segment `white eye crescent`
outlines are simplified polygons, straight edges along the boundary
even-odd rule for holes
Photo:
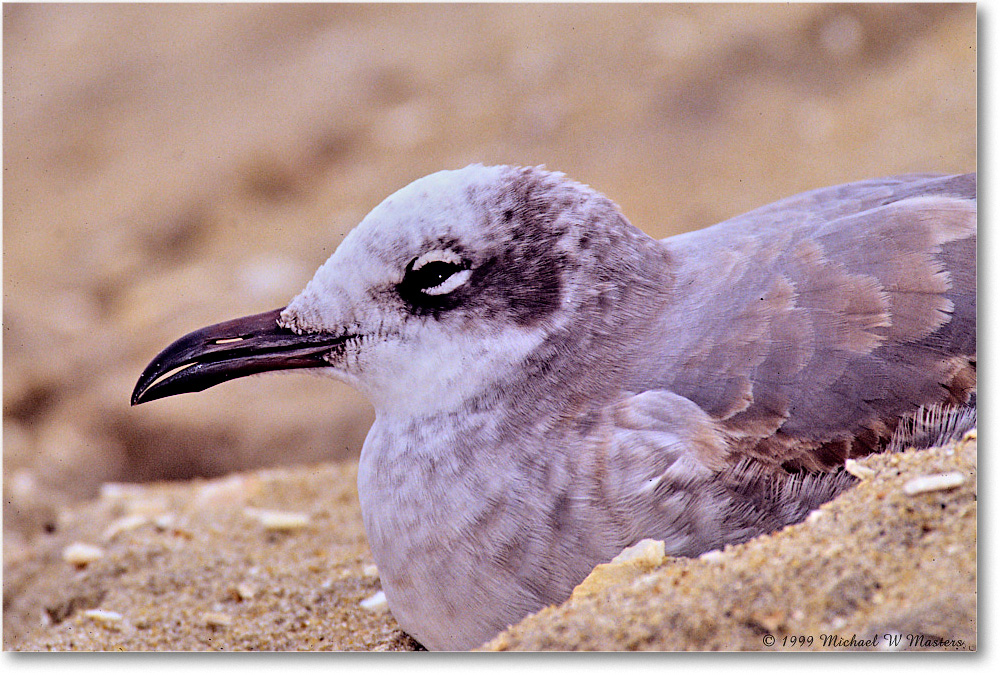
[[[467,281],[473,272],[468,269],[463,269],[453,274],[440,284],[423,290],[426,295],[441,295],[449,293],[456,289]]]
[[[466,263],[458,253],[449,249],[437,249],[427,252],[414,260],[410,266],[406,277],[412,286],[422,294],[432,296],[448,294],[467,282],[471,275],[471,271]]]
[[[412,268],[415,271],[419,270],[428,263],[437,261],[451,263],[459,265],[462,264],[462,258],[455,252],[449,249],[435,249],[427,252],[418,257],[413,263]]]

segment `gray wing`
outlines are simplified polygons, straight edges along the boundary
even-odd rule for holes
[[[666,389],[693,401],[715,421],[734,461],[748,457],[789,470],[822,470],[883,447],[900,420],[924,407],[974,405],[976,382],[976,175],[957,176],[903,176],[827,188],[792,197],[709,228],[664,240],[673,270],[670,306],[660,325],[667,346],[644,368],[648,378],[633,390]]]

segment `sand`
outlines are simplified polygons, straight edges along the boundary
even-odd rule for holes
[[[13,650],[410,650],[419,646],[400,630],[385,606],[365,607],[381,588],[365,542],[355,488],[356,464],[344,463],[240,474],[215,480],[144,486],[106,485],[99,500],[62,512],[55,531],[22,548],[4,551],[4,647]],[[902,650],[969,651],[977,646],[976,443],[974,436],[949,446],[868,458],[859,463],[873,472],[855,488],[811,514],[803,523],[692,560],[675,558],[599,567],[565,604],[532,615],[485,646],[494,650]],[[909,495],[905,487],[916,478],[957,473],[957,486]]]

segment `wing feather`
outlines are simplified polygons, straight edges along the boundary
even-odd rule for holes
[[[733,462],[746,456],[791,470],[828,469],[885,445],[900,420],[932,405],[967,406],[976,389],[976,176],[904,176],[833,187],[798,195],[706,229],[664,240],[675,266],[671,302],[659,329],[671,337],[659,361],[644,369],[649,379],[636,388],[666,389],[697,404],[728,435]]]

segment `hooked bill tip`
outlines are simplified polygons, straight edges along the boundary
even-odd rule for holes
[[[324,357],[354,336],[346,334],[312,333],[298,334],[278,323],[282,307],[268,312],[230,320],[194,331],[175,341],[154,358],[139,377],[130,399],[133,406],[177,394],[198,392],[230,380],[269,371],[324,367],[330,366]]]

